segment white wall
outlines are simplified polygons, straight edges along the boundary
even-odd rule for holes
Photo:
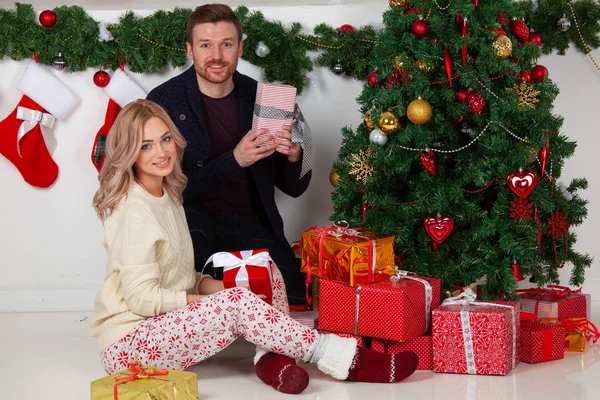
[[[97,187],[97,174],[89,159],[93,140],[98,129],[102,126],[107,100],[103,91],[92,84],[94,69],[81,73],[54,73],[83,100],[68,120],[57,122],[55,132],[59,142],[54,158],[61,171],[56,184],[49,190],[36,189],[26,184],[13,166],[5,158],[0,157],[0,281],[0,312],[24,311],[89,310],[93,308],[93,297],[104,276],[105,255],[102,246],[103,234],[101,226],[90,206],[92,197]],[[576,157],[568,162],[563,181],[579,175],[587,177],[592,187],[583,195],[590,200],[589,218],[578,230],[580,238],[576,249],[596,256],[594,268],[588,272],[585,290],[595,296],[600,295],[599,247],[595,242],[599,232],[597,226],[600,210],[600,174],[593,164],[600,142],[597,132],[600,116],[597,110],[600,87],[600,74],[586,57],[578,52],[570,52],[566,57],[552,56],[541,59],[563,92],[556,102],[556,110],[566,117],[564,131],[580,144]],[[314,85],[307,88],[299,102],[313,130],[316,155],[315,170],[310,188],[300,199],[291,199],[279,194],[278,203],[285,221],[288,240],[297,240],[301,230],[309,225],[325,225],[332,210],[328,174],[341,142],[340,128],[346,125],[356,126],[362,121],[355,99],[363,85],[359,82],[335,76],[324,68],[316,68]],[[387,6],[386,1],[373,5],[261,8],[266,17],[280,20],[286,23],[297,21],[309,29],[324,21],[335,27],[344,24],[381,26],[381,14]],[[0,64],[0,119],[13,110],[20,96],[16,88],[24,69],[24,64],[4,59]],[[184,69],[180,68],[155,75],[129,74],[148,91]],[[92,11],[94,19],[115,22],[121,11]],[[260,70],[242,61],[239,68],[241,72],[260,80]],[[569,272],[565,267],[565,282]],[[600,59],[600,50],[595,55]]]

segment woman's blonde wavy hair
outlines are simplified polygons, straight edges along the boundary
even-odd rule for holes
[[[160,118],[168,127],[176,147],[176,159],[172,173],[165,177],[163,184],[164,188],[178,204],[182,204],[183,200],[182,193],[187,184],[187,177],[182,173],[181,163],[186,142],[181,134],[164,109],[155,103],[148,100],[140,99],[125,106],[120,112],[108,134],[105,160],[99,176],[100,187],[94,196],[92,205],[101,221],[105,221],[112,213],[120,202],[127,194],[136,179],[135,170],[135,163],[141,150],[143,137],[143,129],[146,122],[154,117]]]

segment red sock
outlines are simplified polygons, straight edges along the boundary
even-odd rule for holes
[[[416,370],[418,363],[418,356],[414,353],[410,351],[403,352],[396,354],[388,354],[380,353],[358,346],[347,380],[352,381],[383,383],[389,383],[398,382],[408,377]]]
[[[297,365],[295,360],[289,357],[273,353],[267,353],[261,357],[255,366],[256,375],[265,383],[271,386],[279,392],[291,394],[299,394],[306,388],[309,382],[309,377],[307,372],[301,367]]]

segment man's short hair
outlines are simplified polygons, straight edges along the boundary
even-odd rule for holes
[[[193,43],[193,30],[196,25],[206,23],[229,22],[234,24],[238,33],[238,41],[242,42],[242,25],[237,15],[229,6],[222,4],[205,4],[207,5],[198,6],[189,16],[187,24],[187,41],[191,46]]]

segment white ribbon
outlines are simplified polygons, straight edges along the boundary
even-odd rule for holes
[[[411,276],[412,272],[401,270],[395,265],[395,275],[390,277],[391,282],[397,282],[403,279],[408,279],[412,280],[417,281],[423,284],[425,288],[425,299],[426,309],[425,313],[426,317],[426,331],[428,331],[431,324],[431,316],[432,294],[432,288],[430,282],[424,279],[419,278],[413,275]]]
[[[466,361],[467,360],[468,374],[477,374],[477,369],[475,363],[473,343],[469,317],[469,309],[471,305],[491,306],[498,307],[509,308],[511,309],[512,323],[512,334],[513,338],[512,355],[512,369],[515,369],[516,359],[516,324],[514,308],[513,306],[492,303],[476,301],[477,295],[469,287],[457,297],[446,298],[441,305],[462,305],[461,314],[461,325],[463,333]]]
[[[16,118],[23,121],[18,130],[17,147],[18,154],[22,157],[20,150],[20,141],[26,134],[32,130],[39,124],[42,135],[49,153],[52,154],[57,146],[57,142],[52,130],[51,130],[55,121],[55,117],[50,114],[35,110],[34,110],[19,106],[17,109]]]
[[[239,251],[242,258],[240,258],[229,252],[218,252],[212,255],[206,262],[204,266],[203,271],[208,263],[213,262],[214,268],[223,268],[223,272],[225,272],[239,267],[240,268],[236,275],[236,286],[249,285],[249,276],[246,265],[265,267],[268,272],[271,285],[273,281],[271,269],[271,264],[272,260],[268,252],[263,251],[253,254],[253,250]]]

